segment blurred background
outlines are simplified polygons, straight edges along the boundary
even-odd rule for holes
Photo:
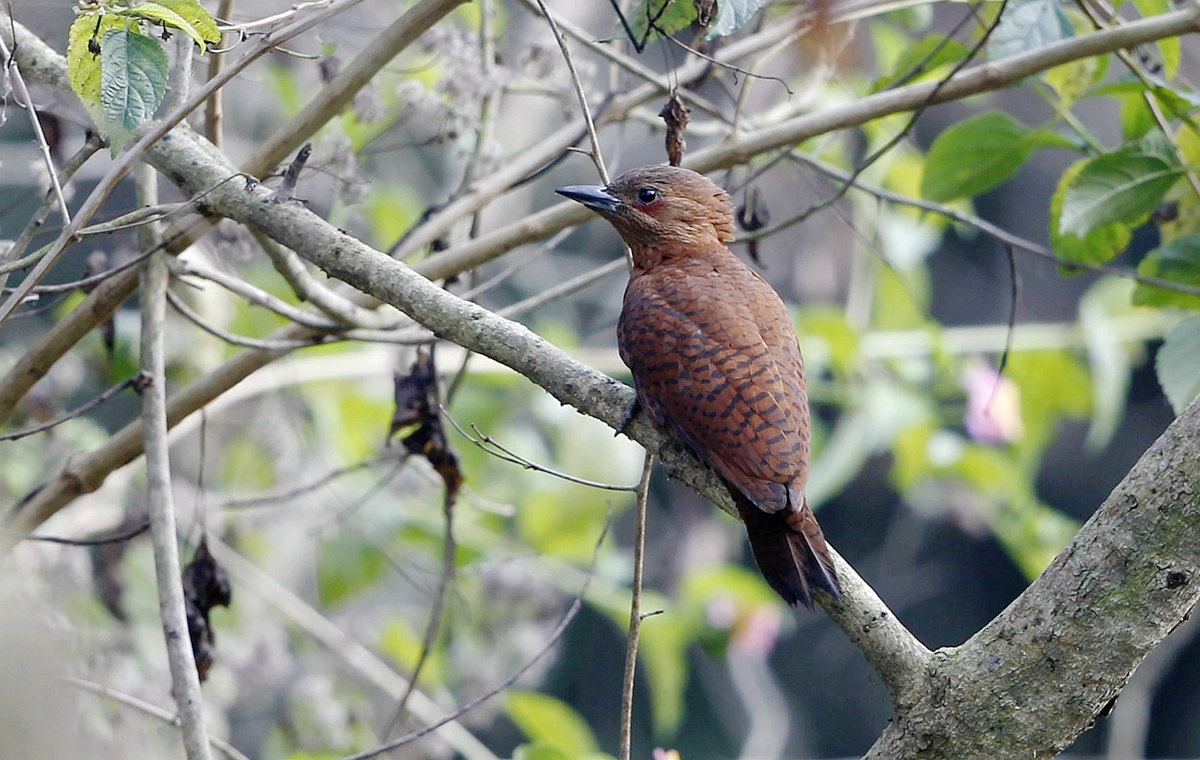
[[[211,729],[250,758],[332,758],[376,746],[396,708],[395,676],[425,662],[395,736],[491,690],[541,652],[587,581],[585,603],[562,637],[510,690],[460,718],[482,748],[427,738],[395,752],[406,757],[573,757],[616,752],[631,567],[632,498],[503,461],[447,428],[466,483],[454,508],[455,576],[427,656],[420,655],[440,586],[445,524],[441,479],[389,439],[394,375],[410,372],[413,347],[346,341],[294,352],[254,375],[172,433],[174,488],[186,560],[206,528],[233,585],[233,605],[214,610],[215,662],[204,686]],[[828,538],[928,648],[957,646],[999,613],[1058,552],[1174,416],[1153,372],[1154,353],[1180,313],[1131,305],[1129,280],[1071,271],[941,215],[855,190],[793,227],[771,227],[831,198],[841,185],[798,158],[771,154],[712,178],[730,189],[734,204],[772,233],[755,243],[755,264],[795,310],[817,419],[810,498]],[[893,712],[887,692],[859,652],[822,612],[786,609],[760,579],[736,521],[660,473],[653,480],[648,533],[646,618],[635,704],[634,756],[809,758],[857,757],[871,745]],[[544,19],[524,0],[464,4],[392,62],[320,133],[296,193],[325,218],[385,252],[428,210],[532,151],[580,112],[569,75]],[[149,543],[145,537],[92,548],[24,542],[2,576],[10,615],[0,623],[0,703],[27,711],[0,710],[0,756],[177,756],[177,731],[137,710],[75,686],[40,687],[64,673],[172,710]],[[877,8],[739,57],[737,70],[712,65],[683,89],[692,109],[690,151],[791,116],[849,103],[906,69],[905,54],[922,40],[954,35],[970,48],[997,6],[947,3]],[[620,268],[529,309],[527,300],[622,257],[618,236],[598,220],[495,259],[445,285],[493,310],[524,303],[518,319],[582,361],[629,383],[613,335],[626,276]],[[444,345],[435,350],[450,418],[546,469],[628,487],[639,479],[641,448],[498,365]],[[407,6],[366,0],[252,66],[225,90],[224,151],[238,164]],[[1140,670],[1113,710],[1068,751],[1071,756],[1180,758],[1200,756],[1199,650],[1188,622]],[[1087,135],[1111,151],[1130,137],[1118,98],[1081,99],[1064,115],[1045,83],[1038,81],[922,111],[905,138],[860,174],[864,184],[917,198],[930,145],[945,129],[986,110],[1003,110],[1027,126]],[[679,44],[655,39],[636,54],[609,3],[554,0],[549,8],[582,37],[568,37],[593,110],[644,81],[584,44],[595,40],[668,81],[700,59]],[[115,316],[111,349],[99,329],[78,344],[34,388],[4,430],[23,428],[75,407],[137,371],[138,311],[134,300]],[[0,443],[0,503],[8,510],[80,452],[98,448],[139,413],[137,396],[129,392],[44,434]],[[1081,154],[1067,142],[1041,150],[1003,184],[946,206],[1043,246],[1049,245],[1050,200],[1061,175]],[[417,256],[433,255],[559,202],[553,187],[598,181],[588,157],[565,151]],[[16,238],[47,188],[28,121],[10,100],[0,124],[0,239]],[[137,461],[46,523],[43,533],[78,538],[109,534],[145,520],[145,478]],[[610,172],[665,160],[661,91],[599,130]],[[298,302],[244,231],[226,221],[183,255]],[[242,350],[169,314],[170,389],[184,388]],[[846,172],[909,125],[906,113],[806,141],[796,151]],[[212,326],[260,339],[284,321],[212,285],[172,287]],[[46,297],[0,330],[0,371],[85,296],[75,291]],[[717,41],[686,25],[675,37],[710,54],[797,23],[798,5],[779,1]],[[77,102],[43,87],[34,91],[60,157],[79,149],[87,120]],[[49,281],[78,280],[98,253],[112,266],[137,252],[133,231],[94,237],[73,248]],[[70,2],[13,2],[10,12],[60,52],[66,47]],[[289,2],[230,3],[234,24],[289,12]],[[1159,242],[1148,224],[1114,263],[1129,269]],[[103,151],[70,182],[78,203],[107,166]],[[109,199],[102,219],[133,209],[131,188]],[[1184,41],[1183,72],[1195,63]],[[57,216],[37,240],[52,240]]]

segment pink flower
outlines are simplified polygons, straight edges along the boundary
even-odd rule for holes
[[[1002,376],[988,364],[978,361],[969,364],[963,371],[960,382],[967,394],[967,405],[964,422],[967,433],[974,440],[985,443],[1010,443],[1020,440],[1024,432],[1021,410],[1020,389],[1010,378]]]
[[[730,639],[730,647],[739,651],[765,660],[769,656],[778,640],[782,621],[780,607],[773,605],[760,605],[753,608],[740,620]]]

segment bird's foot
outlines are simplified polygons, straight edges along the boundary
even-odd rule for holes
[[[627,428],[641,407],[640,400],[636,397],[626,410],[621,420],[615,430],[614,436],[624,434]]]

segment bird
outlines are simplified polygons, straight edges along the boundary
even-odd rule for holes
[[[636,396],[625,423],[641,408],[657,426],[670,430],[722,479],[747,530],[752,554],[765,580],[789,605],[813,608],[815,587],[840,597],[840,584],[824,534],[804,496],[811,450],[810,417],[801,351],[790,313],[777,292],[727,247],[734,240],[734,214],[727,192],[704,175],[682,167],[647,166],[630,170],[606,185],[578,185],[560,188],[555,192],[592,210],[614,226],[632,253],[632,267],[617,328],[619,354],[633,374]]]

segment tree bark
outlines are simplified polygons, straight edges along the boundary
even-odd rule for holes
[[[1068,545],[1033,584],[995,619],[960,647],[936,651],[926,669],[917,701],[901,710],[867,754],[867,759],[1049,758],[1066,748],[1114,699],[1142,659],[1188,615],[1200,595],[1200,402],[1198,398],[1156,441]]]

